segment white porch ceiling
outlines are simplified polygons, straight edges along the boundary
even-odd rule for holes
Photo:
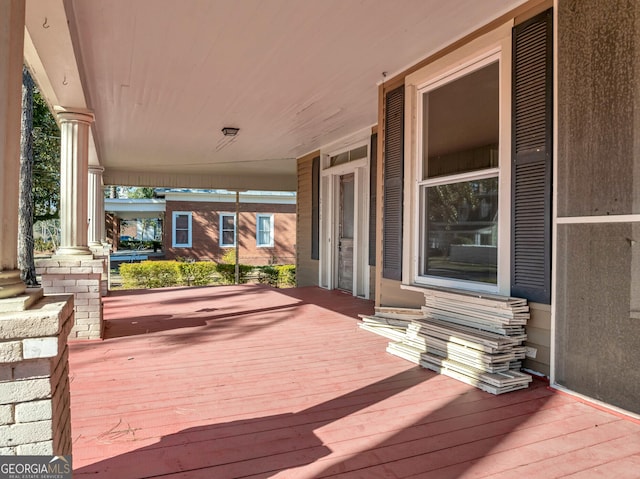
[[[382,72],[396,73],[526,1],[516,0],[232,0],[27,0],[27,31],[25,58],[43,92],[52,104],[93,109],[96,118],[93,130],[95,149],[89,160],[105,167],[105,182],[127,185],[213,188],[296,189],[296,158],[377,122],[377,85],[383,78]],[[225,125],[241,128],[236,138],[224,137],[220,131]]]

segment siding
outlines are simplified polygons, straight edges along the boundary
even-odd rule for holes
[[[296,273],[298,286],[318,286],[319,264],[319,260],[312,260],[312,239],[311,235],[312,227],[312,172],[313,158],[318,156],[320,152],[315,152],[297,160],[297,200],[296,223],[296,238],[297,243],[296,260]]]
[[[531,317],[526,328],[528,339],[525,343],[525,345],[536,349],[536,359],[526,358],[523,364],[525,368],[541,373],[547,376],[550,376],[550,343],[551,313],[550,306],[536,303],[529,303],[531,313]]]

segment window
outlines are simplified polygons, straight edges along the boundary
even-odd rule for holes
[[[329,167],[331,167],[347,163],[361,159],[366,159],[368,154],[367,145],[365,145],[346,151],[336,155],[330,156],[329,161]]]
[[[236,243],[236,227],[235,214],[231,213],[220,213],[220,247],[234,247]]]
[[[174,211],[172,214],[172,223],[173,227],[172,234],[172,247],[192,247],[192,212],[182,212]]]
[[[258,214],[256,217],[256,238],[258,247],[273,247],[274,243],[274,233],[273,228],[274,222],[274,218],[272,214]]]
[[[419,215],[420,221],[417,274],[418,281],[446,285],[461,281],[472,282],[479,285],[479,289],[496,289],[498,282],[498,229],[501,220],[499,202],[500,92],[500,65],[496,55],[419,90],[418,104],[421,129],[421,152],[418,183]]]

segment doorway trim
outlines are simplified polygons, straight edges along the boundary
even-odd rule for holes
[[[371,129],[366,129],[321,149],[320,208],[319,280],[320,287],[327,289],[338,289],[338,226],[340,215],[340,176],[353,173],[354,177],[354,231],[353,264],[353,280],[352,295],[369,299],[369,267],[368,263],[369,247],[368,237],[369,225],[369,178]],[[367,147],[366,157],[334,166],[330,166],[330,158],[363,146]]]

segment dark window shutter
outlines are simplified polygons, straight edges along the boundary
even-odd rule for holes
[[[320,157],[315,157],[312,161],[312,170],[311,199],[312,208],[311,217],[311,259],[319,260],[319,219],[320,215],[319,202],[320,178]]]
[[[376,223],[377,215],[376,216],[377,201],[377,133],[371,136],[370,151],[370,172],[369,185],[370,189],[369,216],[369,235],[368,239],[369,243],[369,266],[375,266],[376,262]]]
[[[387,93],[385,97],[384,151],[383,206],[383,267],[382,276],[387,279],[402,280],[402,237],[403,215],[403,166],[404,144],[404,85]]]
[[[512,147],[512,242],[511,295],[550,305],[551,293],[552,137],[552,58],[553,39],[552,12],[549,10],[517,26],[513,30]]]

